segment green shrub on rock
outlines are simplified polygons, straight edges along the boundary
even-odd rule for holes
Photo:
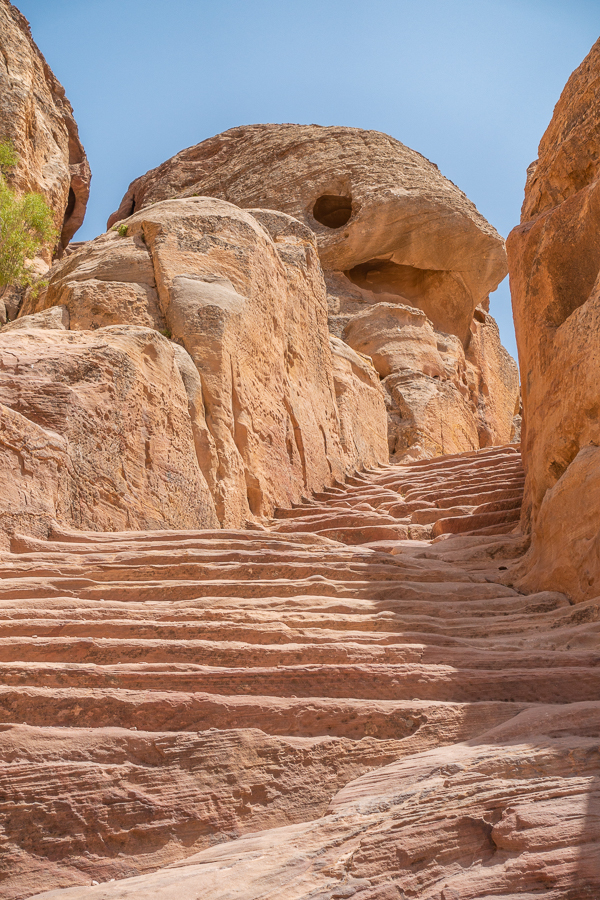
[[[19,196],[9,185],[6,179],[6,171],[18,163],[18,157],[9,141],[1,141],[0,146],[0,290],[0,296],[9,285],[21,287],[33,283],[34,277],[27,267],[27,261],[33,259],[44,246],[56,240],[58,233],[53,220],[53,214],[42,196],[36,193],[27,193]]]

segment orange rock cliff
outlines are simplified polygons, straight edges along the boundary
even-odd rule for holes
[[[522,567],[522,586],[552,584],[579,601],[596,596],[600,581],[599,507],[600,501],[600,434],[597,376],[600,365],[600,246],[598,226],[600,214],[600,97],[597,89],[600,77],[600,40],[569,80],[555,108],[553,118],[539,146],[539,157],[529,168],[520,225],[513,230],[508,240],[511,268],[511,288],[523,383],[524,430],[523,455],[527,476],[523,525],[532,535],[532,546]]]
[[[257,125],[235,128],[183,151],[132,183],[104,234],[88,242],[70,241],[84,213],[90,175],[68,102],[13,5],[0,0],[0,124],[22,158],[12,187],[43,192],[63,230],[43,289],[7,292],[0,320],[0,900],[485,900],[581,900],[600,896],[600,605],[598,595],[595,305],[599,295],[596,203],[599,133],[600,41],[568,83],[528,176],[522,222],[509,237],[508,257],[523,384],[523,457],[518,439],[519,377],[489,312],[489,295],[508,271],[503,241],[467,198],[424,157],[383,133],[340,127]]]

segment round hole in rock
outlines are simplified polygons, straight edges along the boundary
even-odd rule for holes
[[[352,215],[352,202],[351,197],[336,195],[323,195],[316,200],[313,209],[313,215],[316,221],[332,229],[340,228],[348,222]]]

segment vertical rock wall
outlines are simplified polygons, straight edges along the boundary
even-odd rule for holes
[[[53,268],[47,292],[27,296],[22,312],[36,320],[59,305],[68,313],[71,329],[110,334],[116,324],[150,328],[170,338],[187,391],[195,454],[221,525],[235,527],[271,516],[276,506],[289,506],[358,467],[387,461],[386,418],[383,391],[374,368],[346,347],[350,362],[330,347],[325,288],[314,235],[308,228],[285,213],[259,210],[247,211],[211,197],[161,201],[130,217],[122,234],[114,230],[88,243]],[[194,518],[182,516],[178,523],[164,519],[172,527],[193,527]],[[168,492],[169,484],[163,479],[162,490]],[[207,524],[197,518],[196,528]]]
[[[532,532],[532,547],[523,565],[523,587],[551,585],[570,594],[577,601],[598,595],[600,587],[600,539],[598,529],[600,514],[600,402],[598,390],[600,362],[600,44],[599,40],[579,68],[572,74],[556,106],[551,123],[541,141],[538,159],[529,167],[521,220],[507,241],[513,304],[523,388],[524,429],[522,446],[527,478],[523,519],[523,526]]]
[[[71,105],[65,96],[65,91],[54,75],[34,42],[26,18],[7,0],[0,0],[0,140],[11,140],[20,158],[19,164],[9,180],[17,190],[40,192],[55,214],[55,221],[61,233],[59,247],[63,249],[83,222],[91,178],[89,166],[79,136]]]

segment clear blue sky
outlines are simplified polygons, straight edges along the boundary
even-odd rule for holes
[[[117,206],[130,181],[178,151],[233,126],[257,122],[286,122],[348,125],[387,132],[429,158],[474,201],[485,217],[505,236],[518,221],[527,165],[536,157],[537,146],[569,74],[580,63],[600,33],[600,0],[283,0],[16,0],[16,4],[31,23],[33,35],[72,103],[94,176],[88,214],[76,239],[88,239],[104,231],[106,219]],[[492,297],[492,312],[499,321],[505,346],[516,355],[507,281]]]

